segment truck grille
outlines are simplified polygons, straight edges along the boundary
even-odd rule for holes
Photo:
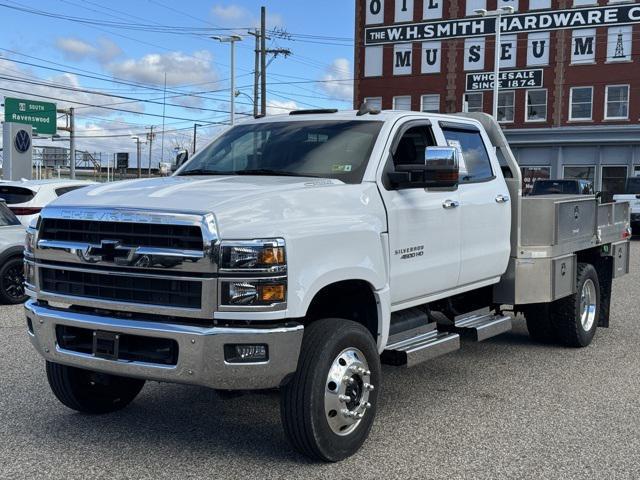
[[[41,286],[42,290],[55,294],[96,299],[101,300],[184,308],[201,308],[202,302],[202,283],[198,281],[177,280],[165,278],[136,277],[121,275],[112,275],[81,271],[41,268]]]
[[[77,220],[73,220],[57,218],[42,218],[40,238],[46,240],[100,244],[104,240],[113,240],[127,246],[161,248],[199,251],[203,249],[202,231],[199,226],[163,224]]]

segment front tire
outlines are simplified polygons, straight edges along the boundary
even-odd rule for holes
[[[380,359],[375,342],[371,334],[364,326],[352,321],[341,319],[323,319],[313,323],[305,329],[297,371],[290,382],[281,391],[281,416],[285,432],[292,446],[301,453],[311,458],[331,462],[340,461],[356,453],[367,438],[375,417],[380,379]]]
[[[15,304],[24,303],[28,297],[25,293],[24,284],[24,269],[22,257],[12,257],[5,262],[0,268],[0,302],[7,304]]]
[[[100,373],[54,363],[47,361],[46,366],[47,378],[52,391],[61,403],[74,410],[89,414],[104,414],[114,412],[127,406],[132,402],[144,386],[144,380],[121,377]]]

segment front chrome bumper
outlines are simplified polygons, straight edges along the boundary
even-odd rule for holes
[[[121,319],[55,309],[39,304],[34,300],[29,300],[25,305],[25,311],[33,330],[29,332],[30,340],[39,353],[48,361],[104,373],[165,382],[190,384],[219,389],[237,390],[252,389],[266,389],[280,386],[286,378],[296,370],[303,332],[303,325],[265,329],[261,328],[238,328],[218,327],[208,328]],[[146,337],[171,339],[177,342],[179,350],[177,364],[172,366],[132,361],[109,360],[60,348],[56,336],[56,325],[60,325]],[[261,363],[229,363],[224,360],[224,344],[267,344],[269,360]]]

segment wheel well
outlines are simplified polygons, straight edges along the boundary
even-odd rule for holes
[[[325,287],[316,294],[308,308],[304,323],[306,325],[323,318],[342,318],[352,320],[365,326],[371,333],[374,339],[377,340],[378,333],[378,309],[372,286],[365,281],[355,280],[349,280],[335,283]]]

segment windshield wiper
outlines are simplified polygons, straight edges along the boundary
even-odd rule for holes
[[[235,175],[237,172],[226,172],[213,170],[201,169],[195,169],[182,172],[177,176],[197,176],[218,175]]]
[[[250,169],[248,170],[242,170],[234,172],[235,174],[240,175],[251,175],[282,176],[301,177],[320,178],[324,178],[316,175],[304,174],[293,172],[277,170],[269,169]]]

